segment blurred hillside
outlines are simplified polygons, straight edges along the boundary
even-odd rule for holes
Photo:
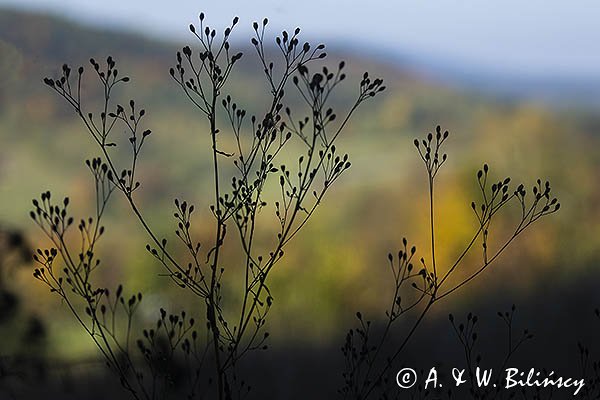
[[[335,187],[307,228],[301,233],[272,278],[276,309],[271,315],[276,337],[325,342],[338,340],[355,309],[380,310],[387,298],[387,253],[398,249],[404,235],[427,255],[427,190],[425,174],[412,144],[413,138],[433,130],[438,123],[451,132],[449,160],[439,178],[437,196],[441,265],[459,254],[476,221],[469,206],[476,197],[475,172],[486,161],[498,179],[510,176],[529,185],[538,178],[549,179],[562,204],[561,212],[535,227],[490,270],[460,295],[455,304],[467,306],[491,290],[522,296],[542,289],[549,280],[567,283],[595,267],[600,260],[600,187],[597,182],[600,171],[600,114],[583,110],[550,110],[539,104],[509,101],[427,80],[417,71],[406,69],[382,56],[376,59],[346,52],[331,42],[328,63],[333,66],[346,59],[350,75],[334,104],[348,107],[363,71],[384,78],[388,88],[382,97],[361,109],[340,142],[341,151],[349,153],[353,166]],[[112,54],[122,74],[132,77],[132,83],[118,95],[122,104],[132,97],[148,111],[147,125],[154,132],[141,161],[141,201],[154,227],[166,235],[173,233],[172,198],[192,198],[199,209],[206,209],[210,200],[210,169],[207,132],[202,116],[195,112],[167,73],[181,44],[152,41],[138,34],[94,30],[52,17],[0,9],[0,223],[23,230],[31,242],[40,246],[43,242],[28,215],[32,198],[48,188],[58,196],[70,195],[75,213],[83,217],[90,208],[90,179],[83,161],[98,154],[73,112],[41,82],[44,76],[57,76],[62,63],[87,66],[90,56],[100,60]],[[146,238],[122,200],[116,199],[107,226],[109,233],[103,242],[104,278],[110,282],[124,280],[133,290],[154,291],[147,301],[151,305],[164,304],[167,281],[159,276],[161,269],[145,251]],[[234,36],[245,56],[228,90],[237,102],[257,111],[268,95],[258,61],[248,45],[249,39]],[[28,300],[32,308],[50,309],[58,304],[25,270],[16,282],[33,295]],[[69,351],[90,348],[78,331],[62,330],[62,342],[73,337]],[[97,94],[91,80],[84,85],[92,105]],[[68,318],[48,321],[54,327],[63,326]],[[198,222],[199,235],[209,235]],[[67,351],[57,342],[56,352]]]

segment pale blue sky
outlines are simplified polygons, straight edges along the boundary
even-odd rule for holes
[[[306,34],[329,42],[336,41],[371,46],[395,52],[400,55],[404,52],[438,58],[454,64],[481,67],[489,71],[517,75],[569,76],[600,79],[600,1],[596,0],[478,0],[415,0],[411,1],[371,0],[337,2],[328,0],[303,0],[288,2],[271,0],[239,1],[222,0],[216,1],[183,0],[178,1],[110,0],[0,0],[0,5],[11,5],[47,11],[97,25],[123,27],[142,31],[151,36],[182,38],[188,37],[187,26],[196,19],[199,11],[204,11],[211,26],[224,27],[235,14],[241,18],[241,25],[248,31],[252,21],[268,16],[274,29],[301,27]],[[238,37],[244,37],[241,29]]]

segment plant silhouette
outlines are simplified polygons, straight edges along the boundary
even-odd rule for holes
[[[226,93],[228,81],[242,55],[231,50],[230,36],[238,21],[237,16],[220,36],[205,23],[204,14],[200,14],[198,26],[190,25],[190,30],[197,40],[197,49],[187,46],[177,53],[175,65],[169,74],[206,121],[211,152],[214,197],[210,206],[214,227],[213,243],[201,245],[193,236],[192,224],[195,206],[186,200],[174,199],[176,234],[187,253],[187,259],[181,259],[170,243],[152,228],[136,199],[136,191],[142,186],[137,173],[142,150],[152,132],[142,127],[146,112],[132,100],[125,106],[114,102],[115,90],[131,80],[120,75],[112,56],[103,65],[91,58],[92,72],[104,93],[100,111],[90,111],[81,99],[84,68],[80,66],[75,73],[65,64],[59,79],[45,78],[44,82],[70,105],[99,149],[101,156],[85,162],[91,173],[96,194],[96,212],[92,217],[75,222],[68,212],[69,197],[56,203],[49,190],[33,201],[31,216],[51,241],[51,248],[38,250],[34,260],[40,265],[33,274],[60,297],[101,352],[125,389],[136,399],[209,397],[223,399],[238,398],[249,390],[249,385],[238,376],[237,369],[241,359],[253,351],[267,348],[266,320],[273,304],[268,277],[282,258],[286,247],[313,215],[331,187],[350,166],[348,155],[338,153],[336,142],[356,110],[366,101],[384,90],[383,81],[363,74],[355,100],[340,118],[329,105],[329,98],[346,76],[343,61],[333,71],[324,66],[312,73],[313,64],[325,58],[324,45],[313,46],[299,39],[300,29],[283,33],[274,40],[280,53],[278,61],[271,61],[265,49],[265,30],[268,20],[253,24],[254,36],[251,40],[264,73],[271,100],[262,115],[250,115]],[[134,340],[135,316],[142,298],[141,292],[127,298],[121,285],[115,290],[97,286],[93,275],[101,264],[96,252],[96,245],[105,232],[102,219],[115,191],[123,196],[148,236],[147,251],[163,266],[167,276],[177,285],[193,293],[201,302],[190,312],[171,314],[161,308],[155,326],[143,330],[141,339]],[[225,254],[242,254],[234,263],[243,266],[244,276],[239,304],[224,298],[223,290],[228,270]],[[115,153],[123,147],[115,136],[117,126],[128,133],[129,163],[120,166]],[[282,164],[281,153],[295,140],[301,147],[295,166]],[[285,104],[287,91],[296,91],[306,107],[306,114]],[[274,212],[278,228],[276,232],[266,232],[259,214],[264,211]],[[229,122],[228,132],[236,143],[232,152],[224,148],[221,140],[227,129],[219,124],[224,119]],[[278,187],[279,197],[270,204],[264,192],[271,186]],[[274,237],[269,247],[257,244],[257,235]],[[74,247],[67,237],[78,231],[79,243]],[[207,323],[197,325],[191,315]]]
[[[175,244],[156,230],[136,197],[144,185],[138,175],[145,145],[153,133],[145,125],[146,112],[135,100],[117,101],[119,89],[131,81],[118,70],[116,62],[110,55],[102,63],[90,58],[91,74],[64,64],[58,78],[44,78],[44,82],[70,106],[99,150],[98,156],[86,161],[95,191],[95,213],[78,221],[70,213],[68,196],[57,201],[48,190],[34,201],[30,216],[49,239],[50,246],[36,250],[34,276],[59,297],[99,350],[110,369],[133,399],[202,398],[234,399],[244,397],[252,388],[240,373],[240,363],[256,351],[267,349],[266,321],[273,305],[269,277],[285,254],[287,246],[313,216],[335,182],[350,168],[349,156],[340,152],[336,144],[357,109],[384,90],[383,81],[364,72],[355,98],[343,115],[332,109],[330,97],[346,77],[342,61],[333,70],[319,64],[326,57],[325,46],[299,42],[300,29],[282,33],[274,39],[279,58],[271,61],[265,36],[268,19],[253,24],[254,34],[251,40],[271,99],[259,115],[251,115],[228,94],[228,85],[243,54],[232,49],[230,39],[238,18],[220,34],[207,25],[201,13],[198,24],[188,27],[197,42],[178,51],[169,75],[206,122],[206,145],[210,148],[212,173],[210,221],[197,221],[195,205],[188,199],[174,199]],[[438,173],[448,158],[442,149],[450,134],[440,128],[413,142],[425,167],[428,186],[430,255],[418,257],[416,248],[405,239],[399,252],[388,256],[394,293],[385,314],[384,327],[376,333],[370,321],[357,312],[358,327],[349,331],[342,348],[345,361],[340,397],[354,399],[385,398],[392,387],[390,376],[394,365],[434,304],[459,290],[486,270],[527,228],[560,208],[548,182],[537,181],[529,193],[523,184],[512,185],[511,178],[494,179],[486,163],[475,175],[482,196],[471,204],[478,226],[453,264],[441,266],[436,251],[435,187]],[[154,325],[138,329],[142,293],[126,295],[122,285],[110,289],[98,284],[97,272],[102,266],[96,246],[106,232],[102,221],[114,195],[121,196],[148,237],[147,251],[162,267],[165,276],[177,286],[194,295],[198,300],[191,310],[172,313],[160,307]],[[522,213],[510,235],[490,244],[492,225],[500,211],[513,206]],[[98,84],[103,97],[99,109],[90,108],[82,99],[88,75]],[[212,223],[212,241],[200,244],[192,229],[197,223]],[[456,282],[456,271],[465,269],[467,255],[479,250],[481,264]],[[405,321],[405,334],[397,344],[391,336],[400,321]],[[303,101],[301,108],[287,103],[292,92]],[[277,220],[274,231],[262,216],[267,213]],[[293,166],[282,161],[290,150],[295,153]],[[471,338],[463,337],[464,328],[456,328],[468,351]],[[234,285],[238,298],[229,297],[228,289]],[[119,129],[126,132],[126,138],[116,136]],[[467,325],[477,322],[470,316]]]
[[[403,246],[396,255],[388,254],[389,265],[393,276],[394,291],[389,307],[385,312],[385,324],[380,334],[374,334],[370,320],[365,319],[361,312],[357,312],[358,327],[348,330],[342,350],[345,360],[344,383],[339,392],[343,398],[360,399],[369,399],[378,391],[388,392],[393,385],[389,375],[394,363],[403,351],[433,305],[455,292],[480,275],[485,270],[528,228],[542,218],[552,214],[560,209],[560,204],[556,198],[551,196],[550,182],[538,179],[529,194],[522,183],[511,189],[511,177],[495,181],[487,164],[477,171],[476,178],[481,197],[470,204],[477,221],[475,233],[454,262],[442,269],[436,262],[436,232],[434,198],[434,191],[437,175],[449,157],[443,151],[443,146],[450,134],[437,125],[434,133],[428,133],[423,139],[414,139],[414,144],[425,167],[428,181],[430,252],[429,261],[422,257],[415,262],[417,250],[415,246],[409,247],[407,239],[403,239]],[[520,215],[510,234],[505,239],[498,239],[500,244],[493,251],[488,238],[501,236],[501,232],[492,235],[492,221],[496,219],[502,209],[515,206],[520,211]],[[478,248],[481,252],[480,265],[456,282],[450,279],[465,262],[465,257]],[[407,323],[409,327],[400,343],[395,343],[391,338],[398,321],[411,318]]]

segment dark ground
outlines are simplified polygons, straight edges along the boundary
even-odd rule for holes
[[[597,289],[600,276],[590,274],[566,285],[549,285],[525,298],[514,298],[507,289],[500,288],[476,304],[470,304],[466,307],[479,317],[477,346],[472,354],[482,354],[481,367],[498,369],[505,354],[508,339],[506,327],[497,315],[498,311],[510,310],[512,303],[518,304],[514,319],[514,341],[527,327],[535,336],[531,341],[527,341],[508,365],[512,367],[556,370],[561,376],[578,378],[582,377],[578,340],[589,347],[592,361],[600,358],[600,321],[594,314],[595,307],[600,304],[600,295]],[[340,350],[343,337],[339,344],[319,348],[298,345],[285,348],[275,346],[266,351],[254,353],[251,365],[246,366],[243,376],[254,385],[248,399],[333,399],[340,385],[343,359]],[[107,373],[101,363],[63,364],[41,360],[37,363],[4,359],[4,368],[0,372],[0,399],[127,399],[128,395],[121,389],[118,380]],[[419,329],[399,362],[394,363],[394,372],[405,366],[427,371],[435,365],[440,372],[440,381],[449,380],[449,372],[453,367],[466,368],[464,350],[446,315],[439,313],[437,317],[428,319]],[[557,390],[551,399],[573,398],[571,389]],[[408,399],[408,392],[403,392],[392,383],[390,395]],[[467,312],[454,310],[456,322],[465,321]],[[470,394],[462,392],[453,398],[471,398]],[[395,332],[393,338],[400,340],[401,332]],[[444,309],[454,307],[449,302]],[[547,391],[542,395],[549,396],[551,392]],[[503,396],[510,394],[508,390]]]

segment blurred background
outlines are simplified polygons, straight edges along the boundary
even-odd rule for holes
[[[87,66],[90,56],[100,60],[112,54],[122,72],[133,80],[119,96],[136,99],[148,112],[147,125],[154,131],[140,164],[143,185],[139,197],[157,232],[173,235],[172,198],[187,196],[200,208],[208,208],[211,176],[207,130],[202,117],[188,103],[168,74],[180,46],[195,43],[187,28],[204,10],[209,25],[221,31],[237,15],[241,19],[232,41],[246,56],[228,91],[240,104],[257,105],[268,96],[261,69],[249,43],[252,22],[269,17],[268,37],[301,26],[303,40],[326,43],[331,66],[345,59],[350,74],[335,105],[348,108],[364,70],[385,80],[387,91],[361,108],[339,142],[340,150],[349,154],[353,166],[336,185],[307,227],[303,230],[272,277],[275,308],[269,317],[275,354],[284,359],[297,351],[306,358],[286,378],[292,383],[305,362],[335,365],[339,346],[358,308],[375,320],[383,318],[391,288],[386,254],[399,250],[403,236],[428,254],[427,176],[411,142],[439,125],[450,131],[449,160],[439,178],[437,205],[440,264],[451,262],[469,239],[476,221],[469,204],[477,198],[475,173],[486,161],[494,176],[531,184],[538,178],[550,180],[563,208],[533,227],[485,274],[433,311],[416,346],[429,349],[432,359],[447,353],[447,313],[463,314],[472,310],[492,318],[496,311],[518,304],[523,324],[539,334],[533,349],[555,348],[548,362],[574,357],[576,340],[594,339],[594,331],[586,329],[600,300],[597,289],[600,254],[600,50],[600,8],[595,1],[526,1],[346,2],[340,4],[330,1],[177,2],[41,0],[0,1],[0,241],[0,356],[32,361],[35,353],[53,361],[59,376],[74,374],[72,366],[93,365],[98,353],[58,300],[33,278],[28,252],[47,243],[28,216],[31,200],[45,190],[71,198],[73,213],[84,217],[91,207],[91,180],[83,161],[98,154],[73,112],[41,82],[44,76],[57,77],[62,63]],[[100,279],[109,283],[124,282],[131,290],[146,292],[148,310],[161,306],[176,308],[185,305],[144,248],[147,239],[122,199],[115,200],[106,224],[109,232],[100,249],[104,264]],[[201,238],[211,233],[198,222],[196,232]],[[331,371],[332,387],[339,375]],[[563,326],[559,334],[548,329]],[[11,380],[7,390],[17,390]],[[508,223],[498,230],[508,232]]]

